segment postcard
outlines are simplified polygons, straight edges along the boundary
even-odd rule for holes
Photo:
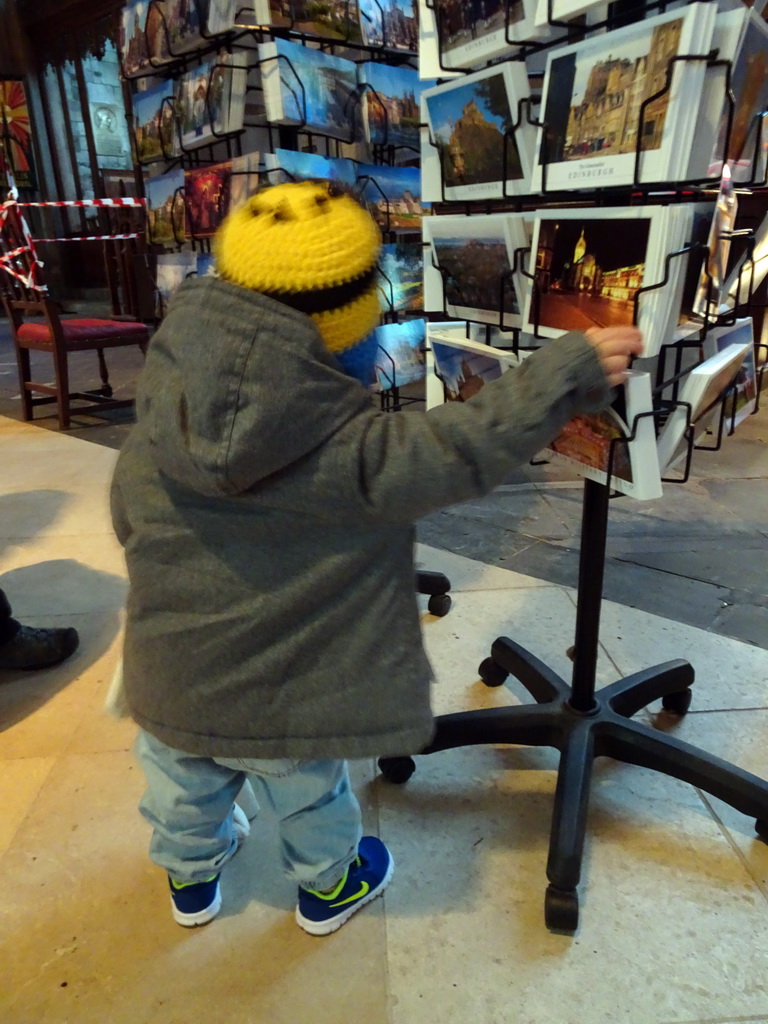
[[[377,344],[375,366],[377,382],[382,390],[400,387],[422,380],[425,376],[424,348],[425,336],[425,320],[418,318],[397,323],[385,324],[375,329],[374,334]]]
[[[210,0],[164,0],[163,7],[169,53],[174,57],[206,45],[206,40]]]
[[[435,12],[431,0],[418,0],[418,24],[419,34],[418,57],[419,76],[423,80],[459,78],[463,72],[450,70],[443,61],[438,43],[438,36]]]
[[[201,277],[215,274],[215,255],[211,252],[198,252],[196,255],[196,274]]]
[[[640,148],[639,180],[645,182],[671,181],[685,176],[696,123],[689,110],[698,108],[704,77],[704,61],[676,64],[669,90],[646,104],[664,84],[671,56],[708,52],[714,27],[715,5],[694,3],[682,10],[667,13],[549,52],[543,90],[543,121],[547,129],[540,128],[533,188],[552,190],[632,184],[635,174],[636,149]],[[639,137],[641,108],[643,112],[642,137]],[[546,178],[542,177],[542,166],[546,165]]]
[[[200,238],[211,237],[218,228],[229,211],[230,201],[230,184],[232,169],[232,161],[226,161],[218,164],[186,171],[185,178],[186,235],[190,238]]]
[[[207,0],[208,5],[207,16],[207,35],[216,35],[226,32],[233,28],[237,20],[238,13],[244,6],[240,0]]]
[[[521,63],[507,62],[424,91],[432,145],[437,149],[445,200],[500,197],[506,194],[522,194],[529,191],[534,130],[525,117],[520,118],[520,103],[530,98],[527,73]]]
[[[430,205],[420,200],[420,171],[418,167],[399,167],[359,164],[356,169],[357,181],[361,199],[369,205],[373,215],[384,232],[397,231],[420,231],[425,213],[430,209]]]
[[[314,178],[339,181],[352,187],[356,181],[355,165],[352,161],[344,158],[330,158],[317,153],[276,148],[274,154],[264,153],[265,168],[269,173],[269,179],[272,184],[288,181],[308,180]]]
[[[132,100],[134,141],[137,163],[144,165],[170,158],[174,155],[175,145],[175,128],[173,82],[164,82],[144,91],[133,93]]]
[[[734,176],[737,181],[749,180],[755,168],[754,164],[755,152],[759,151],[761,120],[760,116],[768,107],[768,26],[761,16],[750,10],[742,33],[731,71],[730,84],[735,103],[730,136],[727,148],[727,159],[734,164]],[[713,160],[722,161],[726,143],[725,134],[730,107],[727,101],[723,105],[723,115],[720,134]]]
[[[242,129],[245,84],[247,72],[244,64],[235,64],[236,56],[223,50],[216,55],[200,63],[183,74],[178,83],[177,107],[181,149],[187,149],[213,142],[218,136]]]
[[[446,68],[466,68],[480,65],[500,56],[509,55],[515,48],[514,44],[533,37],[537,34],[532,18],[536,5],[525,0],[485,0],[484,4],[464,3],[454,0],[434,0],[435,17],[442,60]]]
[[[734,228],[738,207],[736,192],[732,181],[729,167],[727,162],[723,167],[721,184],[707,241],[707,252],[702,267],[700,279],[693,305],[693,314],[700,317],[717,316],[724,296],[724,286],[731,244],[731,234]]]
[[[431,217],[424,225],[425,257],[425,309],[432,311],[444,311],[448,316],[498,325],[505,328],[521,326],[522,320],[521,276],[514,270],[515,252],[524,233],[520,215],[500,215]]]
[[[466,401],[481,390],[485,384],[497,379],[511,367],[517,365],[518,361],[511,353],[505,353],[466,338],[463,327],[458,329],[449,324],[429,324],[427,341],[433,373],[441,381],[443,388],[442,401]]]
[[[157,255],[156,278],[156,287],[158,295],[161,316],[165,315],[169,302],[184,279],[190,274],[196,272],[197,258],[195,253],[183,251],[176,253],[165,253]]]
[[[599,414],[586,414],[574,417],[547,448],[546,456],[554,455],[556,461],[565,463],[582,476],[608,485],[613,489],[641,500],[655,499],[662,495],[661,477],[652,409],[650,373],[629,370],[627,379],[613,405]]]
[[[164,19],[163,4],[157,0],[130,0],[122,9],[119,30],[119,49],[123,74],[127,77],[134,77],[148,73],[155,67],[159,67],[173,59],[168,46],[167,30]]]
[[[665,209],[656,207],[566,209],[540,212],[536,218],[531,256],[531,269],[535,277],[525,315],[528,330],[545,337],[556,337],[565,332],[612,325],[633,324],[635,317],[635,301],[640,288],[663,279],[661,224],[667,221]],[[657,312],[657,302],[639,302],[638,325],[649,336],[653,334],[653,313]],[[657,298],[653,291],[647,298]]]
[[[325,0],[321,3],[314,0],[255,0],[256,23],[260,25],[270,25],[324,38],[353,42],[361,42],[360,17],[356,0]]]
[[[751,297],[762,282],[768,272],[768,214],[763,219],[751,238],[747,239],[747,244],[740,253],[729,273],[723,290],[730,305],[742,305],[749,302]]]
[[[261,186],[260,163],[260,155],[257,150],[234,158],[231,163],[231,174],[229,186],[230,198],[229,203],[230,209],[234,209],[246,202],[248,198],[257,192]]]
[[[412,0],[358,0],[361,32],[365,45],[417,52],[419,43],[419,28],[418,9]]]
[[[738,377],[748,350],[753,347],[751,338],[730,344],[692,369],[684,379],[678,394],[678,400],[660,431],[658,441],[658,458],[663,471],[673,467],[688,455],[691,433],[694,441],[709,427],[719,410],[718,403]]]
[[[355,115],[359,100],[356,65],[352,62],[297,43],[279,38],[273,42],[260,44],[258,50],[262,68],[262,81],[267,119],[273,123],[292,124],[304,130],[352,142],[356,139],[355,128],[360,116]]]
[[[396,67],[375,62],[365,62],[358,66],[358,77],[362,92],[362,109],[364,129],[367,140],[373,145],[384,145],[407,148],[419,152],[420,97],[422,86],[416,69],[405,66]]]
[[[183,243],[185,211],[184,202],[184,171],[179,168],[145,180],[145,191],[147,207],[148,238],[151,243],[168,247],[172,247]]]
[[[706,335],[704,341],[704,353],[707,358],[712,357],[734,344],[748,344],[742,363],[733,382],[734,392],[723,405],[718,406],[725,418],[724,427],[727,434],[731,434],[739,424],[755,411],[757,402],[757,376],[753,328],[753,322],[751,318],[738,319],[732,326],[711,329]]]
[[[382,245],[378,263],[378,285],[381,296],[382,308],[389,312],[409,310],[424,310],[423,273],[423,248],[420,242],[396,242]]]

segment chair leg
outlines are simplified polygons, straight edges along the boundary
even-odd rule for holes
[[[70,398],[67,354],[57,349],[53,353],[54,366],[58,405],[59,419],[60,430],[68,430],[70,426]]]
[[[32,396],[26,385],[31,381],[31,363],[29,350],[16,346],[16,352],[19,378],[20,394],[22,405],[23,417],[25,421],[32,421],[33,415]]]
[[[99,348],[97,352],[101,381],[102,381],[101,394],[107,397],[111,397],[113,392],[109,382],[109,375],[106,360],[103,349]]]

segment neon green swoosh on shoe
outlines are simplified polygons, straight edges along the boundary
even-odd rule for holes
[[[370,888],[369,883],[363,881],[358,892],[342,900],[330,904],[331,907],[337,907],[357,900],[363,897],[368,893]]]

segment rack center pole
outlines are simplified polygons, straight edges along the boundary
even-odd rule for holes
[[[584,487],[575,633],[575,646],[571,694],[568,703],[576,711],[589,713],[595,706],[594,698],[599,639],[599,633],[607,535],[609,489],[607,485],[586,478]]]

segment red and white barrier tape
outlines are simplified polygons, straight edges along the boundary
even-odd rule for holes
[[[135,232],[137,233],[106,235],[55,238],[39,238],[34,241],[39,242],[59,242],[76,241],[74,242],[97,240],[132,239],[140,237],[144,232]]]
[[[0,253],[0,269],[4,270],[22,282],[26,287],[43,292],[47,291],[46,286],[34,283],[35,270],[44,264],[37,259],[31,234],[22,214],[18,214],[27,245],[8,253]],[[18,193],[13,189],[8,200],[0,206],[0,227],[5,219],[10,208],[27,207],[110,207],[114,208],[129,207],[145,207],[145,199],[131,197],[106,199],[36,202],[17,202]],[[38,242],[53,242],[130,239],[138,237],[142,232],[92,236],[83,236],[68,238],[37,239]],[[33,261],[29,274],[22,274],[12,264],[13,259],[28,251]]]
[[[129,197],[124,198],[60,201],[34,202],[17,202],[16,205],[27,207],[142,207],[146,205],[145,198]]]
[[[42,293],[48,293],[47,285],[35,283],[34,278],[38,267],[42,267],[43,263],[37,258],[31,233],[22,214],[18,212],[19,221],[26,245],[7,253],[0,253],[0,269],[4,270],[19,281],[26,287]],[[32,262],[28,273],[20,273],[18,268],[13,266],[13,259],[26,252],[30,254]],[[17,206],[12,192],[12,197],[0,206],[0,229],[8,214],[9,210]]]

